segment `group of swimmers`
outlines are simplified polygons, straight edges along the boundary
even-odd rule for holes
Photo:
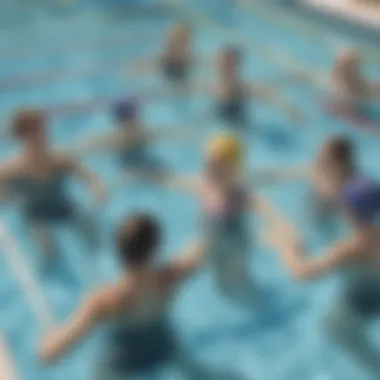
[[[346,272],[346,285],[328,320],[329,333],[375,374],[380,374],[379,353],[371,346],[363,328],[368,318],[380,312],[380,278],[378,267],[380,260],[380,231],[376,222],[380,209],[380,184],[359,172],[352,142],[343,136],[332,137],[323,145],[316,160],[309,166],[265,173],[264,178],[276,182],[304,178],[311,183],[313,204],[321,226],[331,217],[339,215],[351,223],[352,231],[348,237],[334,244],[322,254],[308,258],[303,240],[294,226],[264,198],[255,194],[254,188],[260,185],[260,175],[244,171],[244,149],[240,138],[231,132],[219,134],[209,141],[205,154],[204,172],[196,178],[168,172],[149,152],[149,144],[159,138],[183,138],[185,134],[169,130],[149,132],[143,128],[139,115],[139,99],[128,97],[115,102],[112,106],[115,123],[120,127],[115,133],[79,142],[67,151],[56,151],[49,143],[46,116],[43,111],[27,110],[17,112],[12,121],[12,133],[21,145],[21,152],[0,166],[0,182],[7,196],[21,200],[25,219],[40,249],[51,259],[57,254],[58,246],[54,238],[54,226],[65,222],[81,233],[90,251],[97,247],[97,233],[93,218],[71,198],[64,188],[66,178],[77,175],[88,185],[96,202],[103,202],[106,197],[106,187],[99,178],[80,164],[80,160],[73,158],[72,151],[108,149],[119,156],[123,170],[137,174],[136,180],[142,178],[167,187],[190,193],[198,198],[202,209],[202,233],[176,257],[162,266],[155,264],[160,253],[163,232],[160,221],[153,215],[142,212],[128,216],[119,229],[115,243],[121,270],[120,278],[112,285],[103,286],[86,297],[68,322],[48,332],[41,343],[40,356],[46,362],[57,360],[80,342],[96,326],[106,323],[110,325],[108,340],[95,374],[100,380],[124,378],[175,359],[190,379],[223,379],[221,373],[210,373],[188,364],[168,320],[168,308],[180,287],[207,259],[220,289],[225,296],[236,299],[243,295],[253,295],[251,302],[257,302],[260,288],[247,268],[248,256],[252,250],[248,213],[258,214],[266,227],[262,240],[276,251],[290,273],[298,279],[316,278],[341,268]],[[249,96],[261,97],[275,103],[297,121],[302,115],[278,96],[276,91],[267,87],[247,84],[242,80],[239,72],[242,55],[238,49],[229,47],[222,51],[218,59],[218,86],[205,86],[216,95],[217,115],[235,132],[249,125],[247,106]],[[378,86],[365,80],[360,74],[358,56],[351,50],[341,55],[333,72],[332,103],[335,110],[353,115],[361,111],[362,102],[377,95]],[[172,29],[164,54],[153,62],[161,70],[175,92],[189,92],[194,86],[189,76],[196,60],[191,50],[190,29],[182,24]],[[302,72],[299,78],[309,80],[312,76]]]

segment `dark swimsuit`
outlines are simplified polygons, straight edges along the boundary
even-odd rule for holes
[[[148,151],[148,144],[144,141],[139,144],[135,146],[121,151],[119,155],[119,160],[121,165],[123,169],[132,170],[136,169],[139,170],[154,171],[154,172],[158,171],[163,170],[162,164]]]
[[[151,371],[168,362],[173,358],[176,348],[176,340],[167,320],[164,318],[140,326],[128,327],[114,327],[109,330],[107,334],[106,346],[100,361],[100,370],[101,375],[98,380],[113,379],[112,375],[126,376],[130,374],[141,373]]]
[[[380,276],[374,276],[371,278],[367,276],[363,277],[363,278],[352,281],[347,288],[345,294],[347,303],[351,309],[362,316],[371,317],[380,315]]]
[[[25,177],[15,180],[12,185],[12,188],[21,201],[24,213],[27,219],[34,222],[45,223],[50,223],[65,222],[73,216],[74,208],[65,188],[67,176],[65,172],[55,173],[51,178],[44,179],[30,178]]]
[[[358,314],[369,317],[380,315],[380,259],[376,258],[369,262],[357,263],[349,269],[346,288],[344,293],[346,302],[350,308]],[[377,218],[380,202],[380,188],[379,184],[371,180],[355,175],[346,185],[341,194],[341,200],[343,207],[346,207],[355,217],[368,223],[376,226],[378,222]]]
[[[247,114],[246,95],[242,87],[236,88],[235,94],[232,98],[224,100],[218,100],[217,106],[217,113],[222,120],[231,126],[237,127],[246,125],[248,120]]]
[[[250,236],[249,232],[246,208],[247,206],[247,195],[244,188],[238,188],[228,194],[228,199],[226,203],[228,203],[228,210],[222,215],[212,215],[208,214],[204,215],[204,224],[206,235],[206,239],[209,243],[212,251],[215,251],[216,258],[219,262],[223,250],[230,254],[231,250],[244,254],[250,244]]]
[[[162,71],[164,76],[168,81],[173,82],[186,82],[189,78],[190,70],[190,66],[188,62],[183,62],[178,60],[172,59],[167,59],[162,62]]]

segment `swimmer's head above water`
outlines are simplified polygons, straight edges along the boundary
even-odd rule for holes
[[[323,168],[325,172],[329,173],[338,180],[343,180],[352,176],[355,171],[355,161],[354,148],[351,141],[347,137],[341,136],[333,136],[328,139],[322,147],[321,151],[319,152],[318,161]]]
[[[333,69],[333,75],[335,79],[342,80],[345,82],[354,84],[356,83],[360,84],[362,78],[361,63],[360,56],[355,48],[346,48],[339,53],[335,60],[335,63]]]
[[[131,98],[127,98],[120,101],[115,102],[113,106],[113,114],[114,118],[118,125],[122,127],[127,127],[129,128],[134,125],[138,123],[139,114],[138,103],[137,99]]]
[[[183,47],[184,45],[188,45],[190,41],[191,33],[191,28],[186,24],[182,23],[178,23],[171,29],[170,29],[168,37],[167,45],[169,49],[174,49]]]
[[[23,110],[15,114],[12,120],[12,135],[21,143],[37,150],[43,148],[47,145],[46,126],[46,118],[43,112],[36,110]]]
[[[152,263],[161,240],[161,231],[158,221],[150,215],[140,213],[142,214],[136,214],[128,218],[121,226],[118,232],[117,240],[119,257],[123,266],[136,269],[148,266]]]
[[[241,142],[235,135],[229,134],[223,134],[215,137],[210,140],[207,146],[206,153],[206,163],[208,175],[209,175],[215,180],[219,182],[226,183],[234,182],[241,172],[243,157],[243,150]]]

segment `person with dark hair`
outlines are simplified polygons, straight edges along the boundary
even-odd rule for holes
[[[81,155],[106,151],[116,154],[122,170],[135,171],[142,171],[150,173],[155,173],[165,171],[165,165],[154,155],[149,150],[151,143],[166,140],[185,141],[190,139],[191,135],[187,130],[165,127],[160,127],[149,129],[144,126],[141,117],[141,112],[140,103],[138,99],[132,96],[128,96],[114,102],[111,110],[113,119],[117,128],[98,136],[86,138],[80,141],[74,142],[68,150],[73,153]]]
[[[310,185],[310,198],[311,212],[313,219],[317,224],[320,229],[331,234],[334,230],[331,223],[340,215],[341,207],[341,201],[340,194],[345,185],[347,177],[352,178],[358,176],[358,171],[354,146],[348,137],[338,135],[329,137],[322,145],[315,160],[311,164],[294,168],[282,168],[274,170],[272,176],[272,181],[294,180],[301,179],[309,181]]]
[[[94,245],[96,235],[93,224],[85,212],[76,205],[66,189],[66,183],[69,176],[78,176],[89,185],[97,201],[102,202],[105,196],[105,189],[101,181],[85,168],[69,156],[53,150],[49,143],[46,122],[44,113],[37,110],[24,110],[16,113],[12,121],[12,134],[21,146],[21,152],[12,158],[0,165],[0,184],[7,193],[21,201],[22,211],[34,237],[44,252],[50,256],[57,251],[57,246],[54,240],[52,228],[64,222],[79,228],[88,243]]]
[[[380,237],[379,219],[380,211],[380,184],[374,181],[352,173],[347,165],[347,152],[346,148],[336,151],[336,156],[339,172],[335,171],[340,186],[339,197],[341,208],[352,231],[343,239],[334,243],[319,255],[308,255],[306,249],[294,228],[268,228],[265,239],[278,253],[290,273],[299,280],[309,280],[321,277],[339,270],[343,276],[343,287],[327,319],[327,331],[329,336],[341,345],[361,364],[377,379],[380,372],[380,351],[373,346],[370,339],[367,335],[369,322],[375,317],[380,317]]]
[[[302,114],[297,108],[292,106],[278,94],[276,90],[267,85],[263,85],[256,83],[248,83],[241,78],[241,67],[244,59],[243,52],[236,46],[230,45],[223,48],[219,54],[217,60],[217,83],[210,86],[209,84],[201,85],[201,90],[211,93],[215,96],[216,104],[216,115],[227,127],[236,128],[244,128],[249,127],[249,123],[248,104],[251,98],[258,99],[266,102],[287,114],[294,122],[299,123],[303,118]]]
[[[103,323],[110,325],[107,339],[97,372],[97,379],[102,380],[125,379],[132,375],[145,373],[174,360],[179,360],[179,364],[189,379],[223,379],[223,376],[205,377],[183,357],[168,319],[168,308],[179,287],[202,263],[205,249],[201,242],[194,243],[188,247],[179,255],[166,264],[159,266],[157,260],[161,246],[162,233],[160,222],[153,216],[143,213],[138,213],[128,217],[122,224],[116,237],[117,253],[122,269],[122,274],[115,284],[106,286],[90,294],[82,303],[68,322],[47,334],[43,339],[40,351],[41,358],[47,363],[56,360],[78,344],[94,328]]]

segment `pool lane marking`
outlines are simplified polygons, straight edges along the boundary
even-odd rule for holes
[[[285,15],[279,12],[281,10],[276,9],[276,5],[272,5],[270,8],[261,2],[255,1],[254,3],[250,0],[241,0],[239,2],[241,7],[246,9],[253,17],[257,18],[257,13],[261,13],[262,16],[279,24],[298,33],[301,33],[305,35],[309,38],[315,41],[321,42],[332,48],[332,37],[328,35],[325,31],[321,30],[321,27],[315,26],[299,17],[293,15],[289,12]],[[368,46],[366,47],[361,46],[359,41],[352,43],[347,43],[355,46],[363,57],[371,63],[379,63],[380,59],[380,52],[374,47],[372,48]],[[342,33],[334,30],[333,33],[338,36],[337,38],[338,42],[346,45],[349,38]]]
[[[9,231],[4,222],[0,221],[0,244],[2,248],[1,252],[4,256],[12,269],[16,278],[20,285],[40,326],[44,329],[54,326],[54,318],[42,289],[30,266],[27,262],[20,250],[15,240]]]
[[[5,342],[5,340],[0,336],[0,379],[3,380],[19,380],[20,378],[15,366],[14,362],[9,349]]]
[[[57,54],[62,55],[62,49],[65,48],[65,53],[71,51],[81,50],[88,47],[95,48],[100,46],[108,47],[118,43],[124,43],[137,36],[142,37],[138,32],[130,34],[123,35],[121,30],[118,34],[108,36],[99,40],[98,38],[92,39],[84,39],[77,41],[77,45],[70,44],[66,46],[62,44],[68,41],[55,41],[55,43],[50,46],[43,45],[45,50],[37,50],[30,47],[30,45],[23,47],[25,46],[14,45],[15,49],[13,51],[5,50],[4,52],[0,46],[0,56],[2,60],[2,64],[6,60],[18,59],[25,58],[23,59],[40,58],[41,54],[45,52],[47,54]]]
[[[82,75],[89,76],[105,73],[112,73],[122,71],[123,68],[129,65],[131,56],[130,52],[126,51],[125,56],[116,58],[109,60],[101,61],[97,66],[85,66],[75,69],[75,71],[65,71],[71,67],[68,67],[55,69],[50,71],[42,70],[35,74],[21,76],[18,74],[14,74],[11,76],[4,77],[0,76],[0,91],[8,91],[27,90],[37,85],[55,84],[59,81],[73,80],[82,77]],[[124,51],[121,49],[120,53]],[[113,70],[106,70],[110,68]]]

